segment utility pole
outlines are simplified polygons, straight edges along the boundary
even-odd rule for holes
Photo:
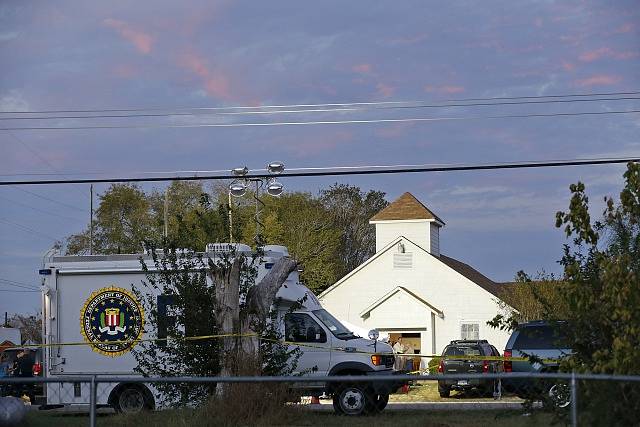
[[[169,187],[165,190],[164,207],[164,235],[165,239],[167,238],[168,234],[168,191]]]
[[[229,225],[229,229],[230,243],[233,243],[233,232],[232,211],[232,201],[231,192],[229,192],[228,195],[228,211]]]
[[[91,184],[90,187],[90,255],[94,254],[93,253],[93,184]]]

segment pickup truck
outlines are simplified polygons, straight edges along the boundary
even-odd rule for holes
[[[485,373],[497,373],[505,371],[501,360],[489,359],[484,360],[481,356],[494,357],[499,357],[500,354],[494,346],[489,344],[487,340],[455,340],[445,347],[438,369],[438,374]],[[449,397],[451,390],[465,391],[472,390],[477,390],[484,395],[493,395],[495,388],[497,382],[493,379],[442,379],[438,381],[438,390],[441,397]]]

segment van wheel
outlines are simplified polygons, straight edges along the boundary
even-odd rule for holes
[[[141,387],[131,386],[126,386],[119,392],[115,400],[115,408],[116,412],[125,414],[138,413],[144,410],[149,410],[153,409],[153,403],[149,397],[150,393],[147,389]]]
[[[363,415],[370,406],[369,402],[373,400],[373,395],[368,391],[365,384],[350,384],[339,386],[333,396],[333,403],[334,411],[338,414],[354,416],[359,415]]]

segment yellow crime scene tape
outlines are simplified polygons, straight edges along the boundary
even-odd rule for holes
[[[105,343],[114,344],[128,344],[132,342],[136,345],[145,342],[172,341],[198,341],[225,338],[256,338],[263,341],[267,341],[294,346],[361,354],[375,355],[381,353],[365,351],[347,347],[335,347],[329,348],[322,346],[305,343],[262,337],[256,334],[216,334],[214,335],[209,335],[185,337],[178,337],[154,338],[130,340],[118,340],[98,342],[78,342],[56,343],[40,344],[18,345],[5,347],[5,350],[14,348],[25,349],[32,349],[71,346],[94,346]],[[442,360],[460,360],[467,361],[471,360],[502,361],[529,361],[530,359],[526,357],[513,357],[507,358],[499,356],[463,355],[441,355],[425,354],[395,353],[392,355],[410,358],[424,358]],[[544,359],[540,362],[557,363],[557,360],[548,359]],[[419,373],[422,371],[413,371],[409,374]]]

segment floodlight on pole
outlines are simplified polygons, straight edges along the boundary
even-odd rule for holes
[[[277,197],[281,195],[283,191],[283,185],[279,182],[274,180],[269,180],[267,187],[267,192],[272,196],[273,196]]]
[[[245,167],[241,167],[233,168],[231,171],[234,176],[238,176],[240,177],[244,176],[248,174],[249,170],[246,165]]]
[[[229,192],[232,196],[237,197],[241,197],[245,195],[247,189],[247,185],[244,182],[240,181],[233,181],[229,186]]]
[[[267,165],[267,171],[270,173],[275,175],[280,174],[285,170],[285,165],[281,162],[279,162],[275,161],[277,162],[272,162]]]

